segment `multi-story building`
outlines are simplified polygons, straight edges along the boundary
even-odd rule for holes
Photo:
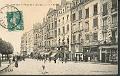
[[[29,31],[24,33],[22,37],[21,38],[21,53],[24,55],[30,55],[31,53],[32,52],[33,52],[34,43],[33,40],[33,30],[31,30]]]
[[[26,52],[27,48],[27,35],[28,34],[24,33],[21,38],[21,52],[20,50],[21,55],[27,55],[27,50]]]
[[[99,50],[100,48],[100,61],[105,62],[113,62],[113,61],[117,62],[118,60],[118,3],[117,1],[119,0],[101,0],[101,17],[102,15],[101,21],[102,25],[101,26],[101,35],[100,33],[101,40]]]
[[[33,30],[31,30],[27,32],[27,54],[30,55],[31,53],[32,52],[33,52],[34,43],[33,42]]]
[[[47,38],[46,36],[47,40],[47,46],[48,44],[47,49],[51,51],[57,50],[57,10],[50,8],[47,14],[46,23],[47,21],[47,32],[46,30],[47,34]]]
[[[57,43],[59,52],[61,52],[60,55],[60,57],[64,57],[64,59],[67,58],[67,59],[71,59],[71,53],[70,55],[71,51],[71,19],[70,21],[71,15],[71,11],[70,10],[71,6],[71,2],[70,1],[62,0],[61,1],[61,5],[58,5],[57,8],[58,12],[57,21]]]
[[[47,51],[47,28],[46,19],[44,17],[42,24],[41,31],[42,35],[41,39],[42,39],[41,43],[42,41],[42,51]]]
[[[38,36],[42,34],[38,31],[42,31],[39,29],[41,28],[41,24],[39,23],[37,23],[33,25],[33,40],[34,46],[33,50],[34,52],[37,51],[35,52],[39,51],[39,47],[40,43],[39,44],[40,38],[40,36]]]
[[[88,60],[93,61],[99,61],[108,62],[113,60],[111,60],[112,58],[115,59],[117,62],[117,46],[118,40],[117,42],[118,37],[117,30],[118,26],[117,28],[117,0],[113,1],[114,0],[73,0],[71,12],[72,30],[71,29],[72,37],[72,45],[71,43],[72,50],[74,54],[74,57],[78,60],[82,59],[88,61]]]
[[[46,18],[44,18],[42,24],[35,24],[33,28],[33,34],[34,51],[40,51],[38,50],[47,51],[52,51],[57,50],[59,53],[59,57],[65,59],[78,60],[78,61],[82,60],[89,61],[87,60],[94,61],[111,62],[115,61],[116,63],[118,60],[118,11],[117,0],[73,0],[72,2],[64,0],[61,0],[61,5],[57,5],[56,9],[54,9],[50,8],[47,14]],[[27,34],[25,33],[22,38],[21,42],[21,46],[23,51],[26,51],[26,47],[30,47],[28,45],[32,46],[26,42],[29,40],[29,36],[27,39]]]
[[[73,2],[71,6],[72,6],[71,11],[71,25],[72,23],[71,30],[71,46],[73,54],[72,58],[75,59],[76,58],[78,60],[83,60],[83,38],[84,40],[83,35],[84,35],[83,30],[83,26],[84,28],[83,24],[84,16],[84,11],[83,13],[84,9],[84,4],[83,6],[84,1],[82,0],[74,0],[71,2]]]

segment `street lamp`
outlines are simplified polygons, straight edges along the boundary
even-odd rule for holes
[[[1,66],[1,61],[2,63],[1,59],[2,55],[0,53],[0,68]]]

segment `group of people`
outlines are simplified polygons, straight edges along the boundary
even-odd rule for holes
[[[14,56],[10,58],[9,59],[9,64],[12,64],[10,63],[15,62],[15,66],[17,69],[18,65],[18,61],[24,60],[25,62],[25,57],[21,56],[16,56],[18,55]]]

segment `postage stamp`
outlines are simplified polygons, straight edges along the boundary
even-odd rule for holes
[[[22,30],[24,29],[23,22],[23,18],[22,11],[20,11],[15,7],[11,5],[7,5],[3,7],[0,9],[0,24],[3,28],[8,29],[8,31]]]

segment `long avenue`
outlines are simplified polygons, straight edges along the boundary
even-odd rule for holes
[[[89,74],[94,75],[98,74],[96,75],[106,74],[108,75],[113,74],[117,74],[118,71],[116,70],[118,69],[117,65],[113,65],[104,63],[100,63],[84,62],[76,62],[78,63],[72,62],[62,63],[61,61],[57,61],[57,63],[54,63],[52,60],[51,62],[47,61],[45,63],[42,61],[37,60],[33,59],[27,59],[24,61],[19,61],[19,63],[17,64],[19,64],[18,68],[14,67],[14,64],[11,65],[10,68],[13,68],[13,71],[9,72],[4,72],[0,74],[3,75],[24,75],[22,74],[27,75],[44,75],[42,74],[51,75],[69,75],[67,74],[76,75],[87,75]],[[43,71],[42,65],[45,65],[45,71]]]

